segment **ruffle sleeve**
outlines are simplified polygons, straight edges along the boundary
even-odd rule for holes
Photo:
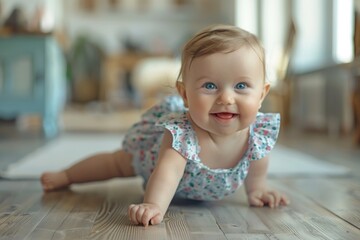
[[[249,143],[250,145],[248,157],[249,157],[249,160],[258,160],[266,156],[274,147],[277,140],[280,128],[280,114],[274,113],[258,113],[255,122],[252,126],[250,133],[251,138]]]
[[[199,146],[197,138],[189,120],[188,119],[185,112],[179,113],[175,113],[169,114],[159,119],[156,125],[162,127],[166,128],[171,133],[173,138],[172,147],[178,152],[185,158],[189,160],[195,161],[199,161],[198,155],[200,151],[200,146]]]

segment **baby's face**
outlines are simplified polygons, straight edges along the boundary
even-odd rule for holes
[[[212,134],[221,135],[229,135],[245,129],[254,121],[261,104],[269,89],[269,85],[264,83],[263,64],[253,49],[246,47],[242,47],[236,51],[229,53],[217,53],[194,59],[183,80],[184,86],[182,94],[185,102],[188,106],[191,118],[196,125],[202,129]]]

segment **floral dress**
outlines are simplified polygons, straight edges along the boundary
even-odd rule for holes
[[[147,111],[142,117],[142,119],[131,128],[124,138],[123,145],[124,150],[133,155],[133,166],[136,173],[144,178],[146,184],[156,164],[163,136],[166,129],[172,134],[173,140],[172,147],[184,157],[187,161],[183,176],[176,191],[177,196],[189,199],[200,200],[218,200],[236,191],[243,183],[247,175],[251,161],[260,159],[266,156],[274,146],[278,136],[280,124],[280,115],[269,113],[265,114],[259,112],[254,123],[250,127],[250,132],[248,142],[249,147],[236,166],[232,168],[224,169],[212,169],[203,164],[199,157],[200,149],[197,137],[186,115],[187,110],[184,106],[182,99],[178,96],[168,96],[163,102]]]

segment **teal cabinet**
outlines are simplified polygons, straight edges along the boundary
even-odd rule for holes
[[[39,113],[42,118],[42,125],[43,131],[46,137],[54,137],[59,131],[59,117],[65,103],[66,89],[66,84],[64,64],[64,57],[55,39],[49,35],[44,36],[22,36],[0,37],[0,117],[16,117],[22,114],[31,113]]]

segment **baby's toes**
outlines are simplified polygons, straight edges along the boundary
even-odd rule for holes
[[[45,191],[49,191],[54,189],[54,185],[53,184],[50,176],[48,176],[50,175],[46,173],[41,176],[41,182],[42,186]]]

